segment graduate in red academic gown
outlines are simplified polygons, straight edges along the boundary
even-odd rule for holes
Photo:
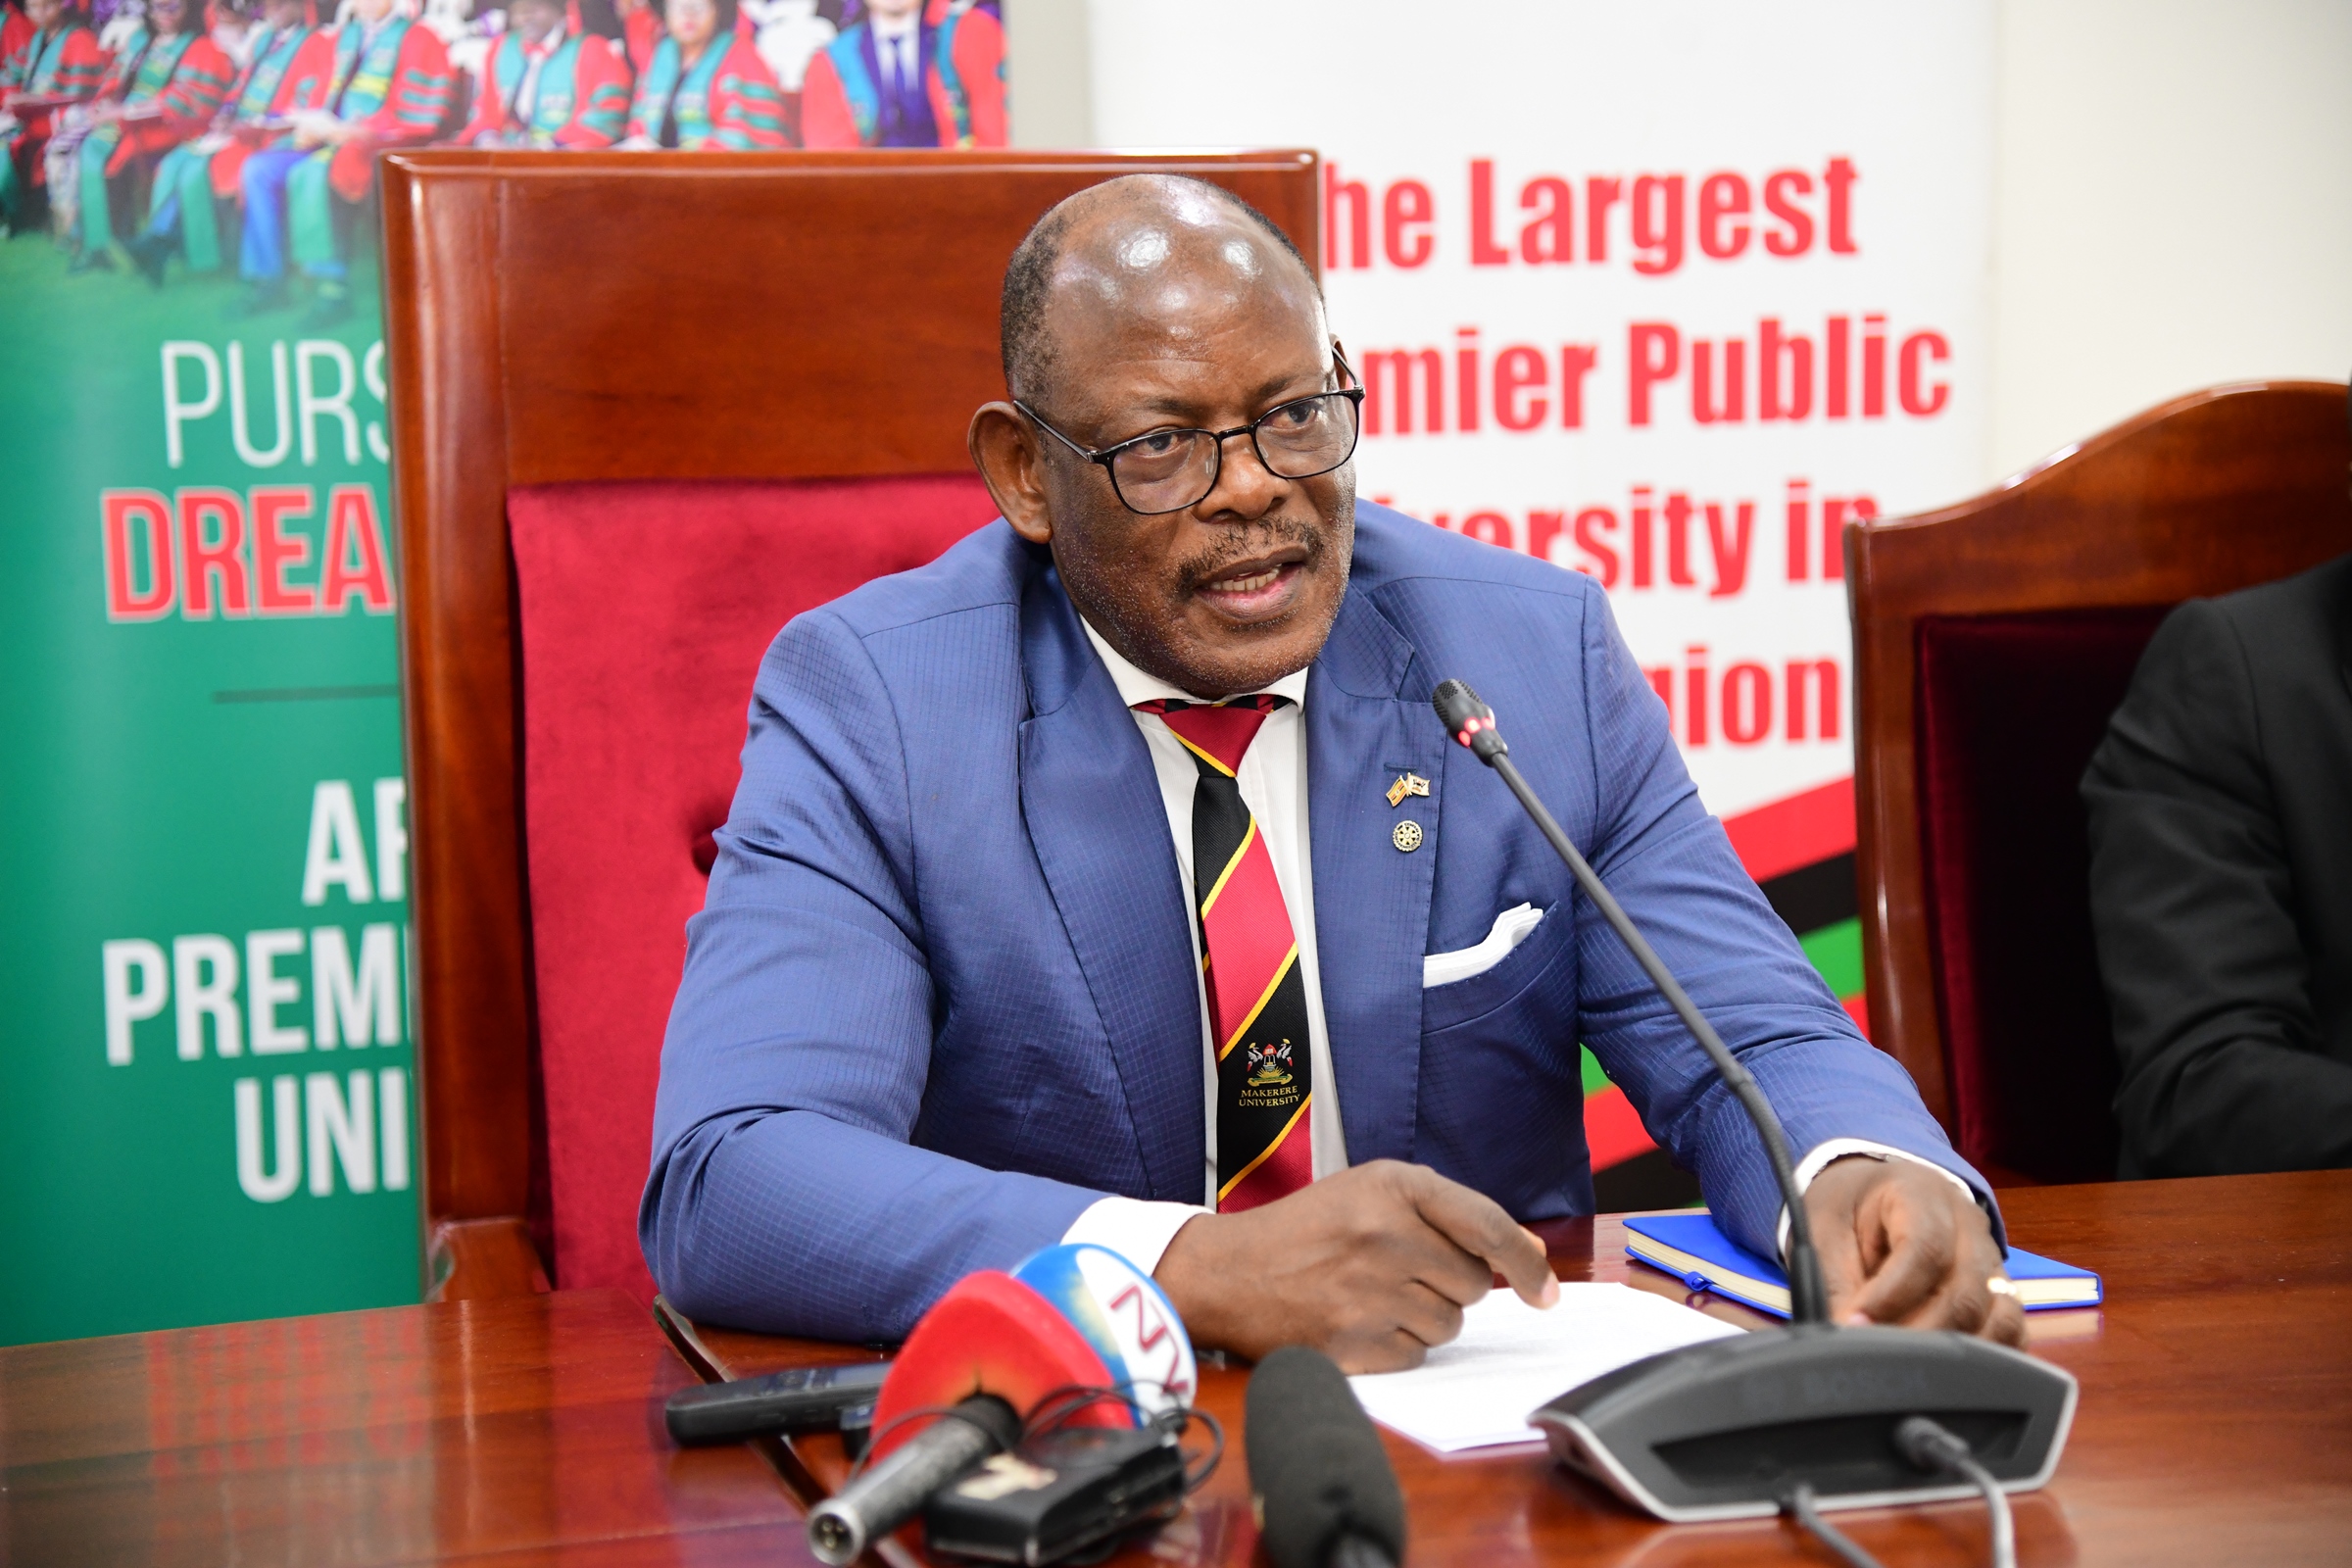
[[[563,0],[509,0],[509,29],[499,37],[487,60],[473,114],[461,138],[468,146],[589,149],[611,146],[624,134],[630,100],[630,70],[620,53],[607,38],[584,32],[569,21]]]
[[[147,277],[160,286],[170,257],[181,254],[190,271],[217,271],[222,264],[218,203],[235,198],[245,157],[271,140],[303,81],[293,70],[316,31],[316,0],[266,0],[262,24],[254,33],[249,61],[207,134],[173,147],[158,164],[151,188],[146,228],[127,248]]]
[[[147,0],[145,25],[118,61],[92,111],[98,122],[75,152],[79,188],[74,270],[113,269],[110,184],[207,130],[239,72],[233,61],[208,33],[202,0]]]
[[[437,35],[422,23],[394,11],[394,0],[354,0],[343,26],[314,35],[288,72],[296,80],[288,110],[294,124],[274,145],[251,154],[240,173],[245,212],[239,269],[249,287],[232,312],[241,316],[275,308],[285,300],[288,257],[318,283],[318,299],[303,325],[317,331],[351,315],[347,263],[334,222],[334,203],[358,204],[372,190],[376,157],[383,150],[432,142],[454,112],[458,72]]]
[[[665,0],[666,33],[638,81],[625,145],[632,148],[718,148],[742,150],[782,148],[790,145],[784,127],[781,88],[750,38],[738,25],[737,0]]]
[[[652,57],[664,33],[662,18],[653,0],[616,0],[615,11],[621,24],[623,48],[633,74],[642,75],[650,65]]]
[[[869,0],[865,15],[810,61],[801,102],[803,142],[809,147],[1005,146],[1009,142],[1004,73],[1004,45],[1002,24],[992,9],[976,0]]]
[[[80,7],[66,0],[25,0],[24,27],[16,29],[17,42],[0,61],[0,229],[16,233],[39,226],[46,215],[45,152],[59,108],[95,97],[112,65]]]

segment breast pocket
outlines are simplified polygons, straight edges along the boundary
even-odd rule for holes
[[[1425,987],[1423,994],[1423,1032],[1427,1035],[1469,1022],[1507,1004],[1536,984],[1559,961],[1572,943],[1572,922],[1562,917],[1557,905],[1544,909],[1542,918],[1519,944],[1493,966],[1465,979]]]

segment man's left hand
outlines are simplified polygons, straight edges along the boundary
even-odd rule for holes
[[[1836,1322],[1960,1330],[2012,1346],[2024,1342],[2024,1317],[2016,1298],[1991,1293],[1987,1281],[2006,1272],[1988,1221],[1977,1203],[1945,1176],[1908,1161],[1850,1156],[1834,1160],[1814,1177],[1804,1198]]]

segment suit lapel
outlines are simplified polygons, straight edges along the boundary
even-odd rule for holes
[[[1054,573],[1032,576],[1023,603],[1022,640],[1033,715],[1020,730],[1021,796],[1026,826],[1105,1033],[1127,1102],[1151,1199],[1196,1202],[1203,1197],[1203,1029],[1183,892],[1160,791],[1145,741],[1090,645]]]
[[[1429,928],[1446,740],[1427,701],[1412,694],[1413,647],[1352,585],[1309,680],[1305,709],[1318,974],[1349,1159],[1412,1158],[1421,1047],[1421,965]],[[1391,806],[1385,791],[1408,770],[1430,781],[1430,792]],[[1409,817],[1423,830],[1417,849],[1407,853],[1396,847],[1395,829]]]

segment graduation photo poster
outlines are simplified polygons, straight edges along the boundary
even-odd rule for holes
[[[407,845],[395,630],[401,575],[386,495],[387,407],[378,284],[375,155],[386,149],[444,145],[558,149],[1004,145],[1004,30],[993,0],[0,0],[0,1345],[413,1301],[421,1295],[416,1089],[411,1037]]]

